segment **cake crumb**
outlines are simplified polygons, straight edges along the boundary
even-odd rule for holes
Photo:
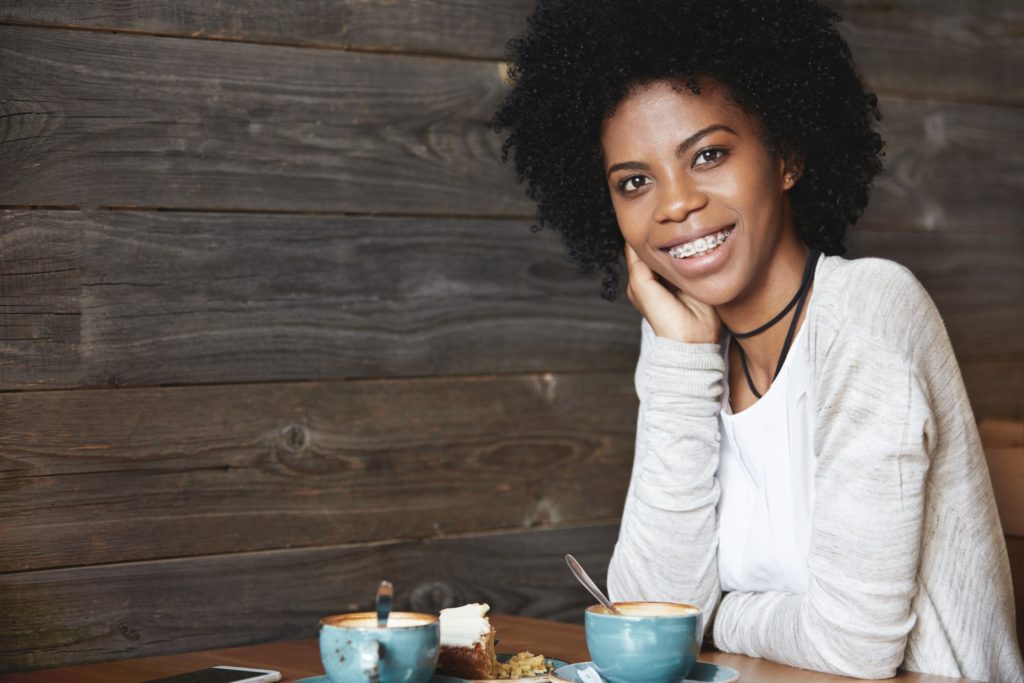
[[[535,655],[528,651],[524,651],[514,655],[505,662],[499,664],[497,679],[510,679],[525,678],[547,674],[553,672],[543,655]]]

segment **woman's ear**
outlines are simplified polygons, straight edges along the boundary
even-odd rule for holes
[[[795,185],[803,173],[804,167],[802,159],[793,157],[785,159],[783,169],[783,189],[788,190],[795,186]]]
[[[782,189],[793,189],[793,187],[804,173],[804,165],[798,162],[786,162],[782,169]]]

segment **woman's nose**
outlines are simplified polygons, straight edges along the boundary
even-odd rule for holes
[[[690,213],[703,207],[707,202],[707,195],[697,187],[692,178],[685,176],[671,179],[667,182],[663,181],[659,188],[655,219],[660,222],[682,222],[688,217]]]

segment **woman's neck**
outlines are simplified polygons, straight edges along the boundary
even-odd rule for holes
[[[746,294],[716,309],[723,324],[731,331],[740,334],[754,330],[771,320],[783,310],[799,290],[810,251],[793,232],[780,242],[768,265],[750,285]],[[764,391],[769,387],[774,376],[779,357],[796,310],[796,307],[783,318],[763,332],[742,340],[742,345],[753,382]],[[799,329],[808,308],[804,305],[795,329]]]

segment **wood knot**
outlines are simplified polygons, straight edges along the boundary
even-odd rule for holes
[[[545,497],[537,501],[533,507],[526,516],[523,524],[527,527],[532,527],[559,523],[563,516],[556,503],[549,498]]]
[[[297,453],[303,450],[309,444],[309,435],[307,429],[301,425],[292,424],[283,429],[281,433],[281,442],[285,449],[293,453]]]
[[[445,608],[452,607],[458,604],[456,591],[449,583],[441,581],[429,581],[418,584],[413,590],[409,600],[411,610],[419,612],[436,613]]]
[[[533,377],[533,383],[535,391],[539,395],[548,403],[554,403],[558,394],[558,378],[551,373],[544,373]]]
[[[138,631],[125,624],[123,624],[118,627],[118,631],[126,638],[133,641],[138,641],[142,635]]]

